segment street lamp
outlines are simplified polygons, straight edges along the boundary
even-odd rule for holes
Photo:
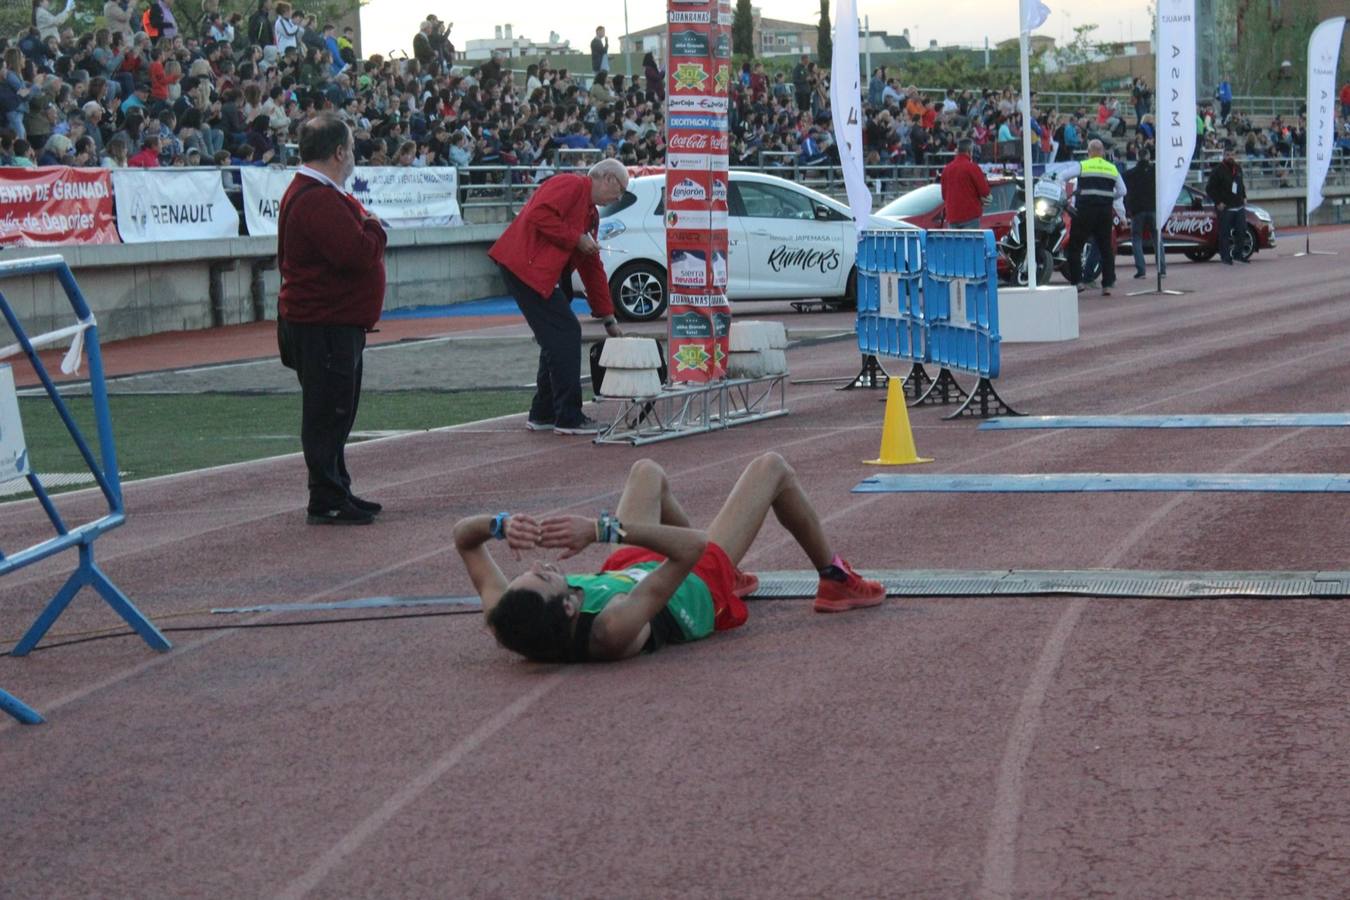
[[[626,0],[624,0],[624,35],[621,50],[624,56],[626,77],[627,82],[631,85],[633,76],[632,67],[632,62],[628,46],[630,40],[629,35],[628,4]]]

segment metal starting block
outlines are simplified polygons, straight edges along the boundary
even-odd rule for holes
[[[611,423],[595,437],[594,443],[640,445],[714,431],[786,415],[789,411],[786,404],[787,373],[751,379],[726,379],[705,384],[669,385],[657,394],[634,398],[608,398],[598,395],[597,400],[622,404]]]

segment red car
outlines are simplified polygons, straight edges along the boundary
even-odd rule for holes
[[[1183,189],[1163,229],[1165,250],[1170,253],[1183,253],[1190,260],[1201,262],[1209,260],[1218,253],[1218,226],[1219,216],[1212,201],[1200,189],[1187,185]],[[1275,227],[1269,213],[1260,207],[1246,205],[1246,228],[1233,240],[1233,256],[1237,259],[1247,259],[1260,249],[1274,249],[1276,236]],[[1120,224],[1116,230],[1117,254],[1132,255],[1132,238],[1129,224]],[[1145,232],[1146,253],[1152,246],[1152,233]]]
[[[930,184],[915,189],[901,195],[872,214],[878,217],[895,220],[926,229],[945,228],[945,207],[942,197],[940,184]],[[981,219],[981,228],[993,230],[996,242],[1005,237],[1010,229],[1012,221],[1022,203],[1020,184],[1013,179],[1005,177],[990,177],[991,201],[985,206]],[[1000,278],[1007,279],[1011,274],[1008,261],[1001,255],[998,261]]]

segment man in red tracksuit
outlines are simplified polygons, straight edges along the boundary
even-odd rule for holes
[[[984,173],[971,157],[973,143],[970,139],[964,138],[957,143],[957,153],[953,160],[944,167],[941,177],[941,191],[944,203],[946,227],[952,229],[980,229],[984,202],[990,197],[990,186]]]
[[[278,222],[278,264],[282,280],[278,313],[278,341],[282,363],[296,371],[302,393],[301,443],[308,472],[308,523],[313,524],[370,524],[382,505],[353,495],[343,451],[356,416],[362,377],[362,356],[367,335],[381,315],[386,283],[384,256],[387,237],[383,223],[343,188],[354,168],[354,141],[347,124],[326,112],[307,121],[300,131],[299,148],[302,164],[281,201]]]
[[[581,369],[581,326],[570,306],[572,271],[579,272],[593,316],[602,318],[607,333],[614,338],[620,335],[596,237],[599,220],[597,206],[606,206],[621,197],[628,184],[628,170],[616,159],[610,158],[595,164],[587,174],[557,174],[540,184],[523,209],[489,251],[489,256],[499,265],[509,291],[518,304],[541,350],[535,391],[526,426],[531,430],[551,430],[559,434],[591,434],[600,430],[596,422],[582,412]]]

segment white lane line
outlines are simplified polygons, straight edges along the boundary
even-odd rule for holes
[[[383,803],[323,853],[302,875],[291,882],[276,896],[282,900],[299,900],[315,889],[367,841],[405,808],[416,800],[451,769],[498,733],[519,719],[536,703],[560,684],[573,669],[565,667],[551,674],[533,688],[499,711],[388,797]]]
[[[1011,724],[1009,736],[998,770],[995,795],[986,842],[979,897],[994,900],[1015,896],[1017,885],[1017,844],[1025,798],[1025,779],[1027,764],[1041,728],[1045,703],[1070,641],[1090,598],[1078,597],[1069,602],[1042,647]],[[1180,494],[1164,503],[1131,530],[1098,564],[1099,568],[1115,568],[1122,558],[1193,494]],[[1309,429],[1304,428],[1278,437],[1237,457],[1229,467],[1236,470]]]

